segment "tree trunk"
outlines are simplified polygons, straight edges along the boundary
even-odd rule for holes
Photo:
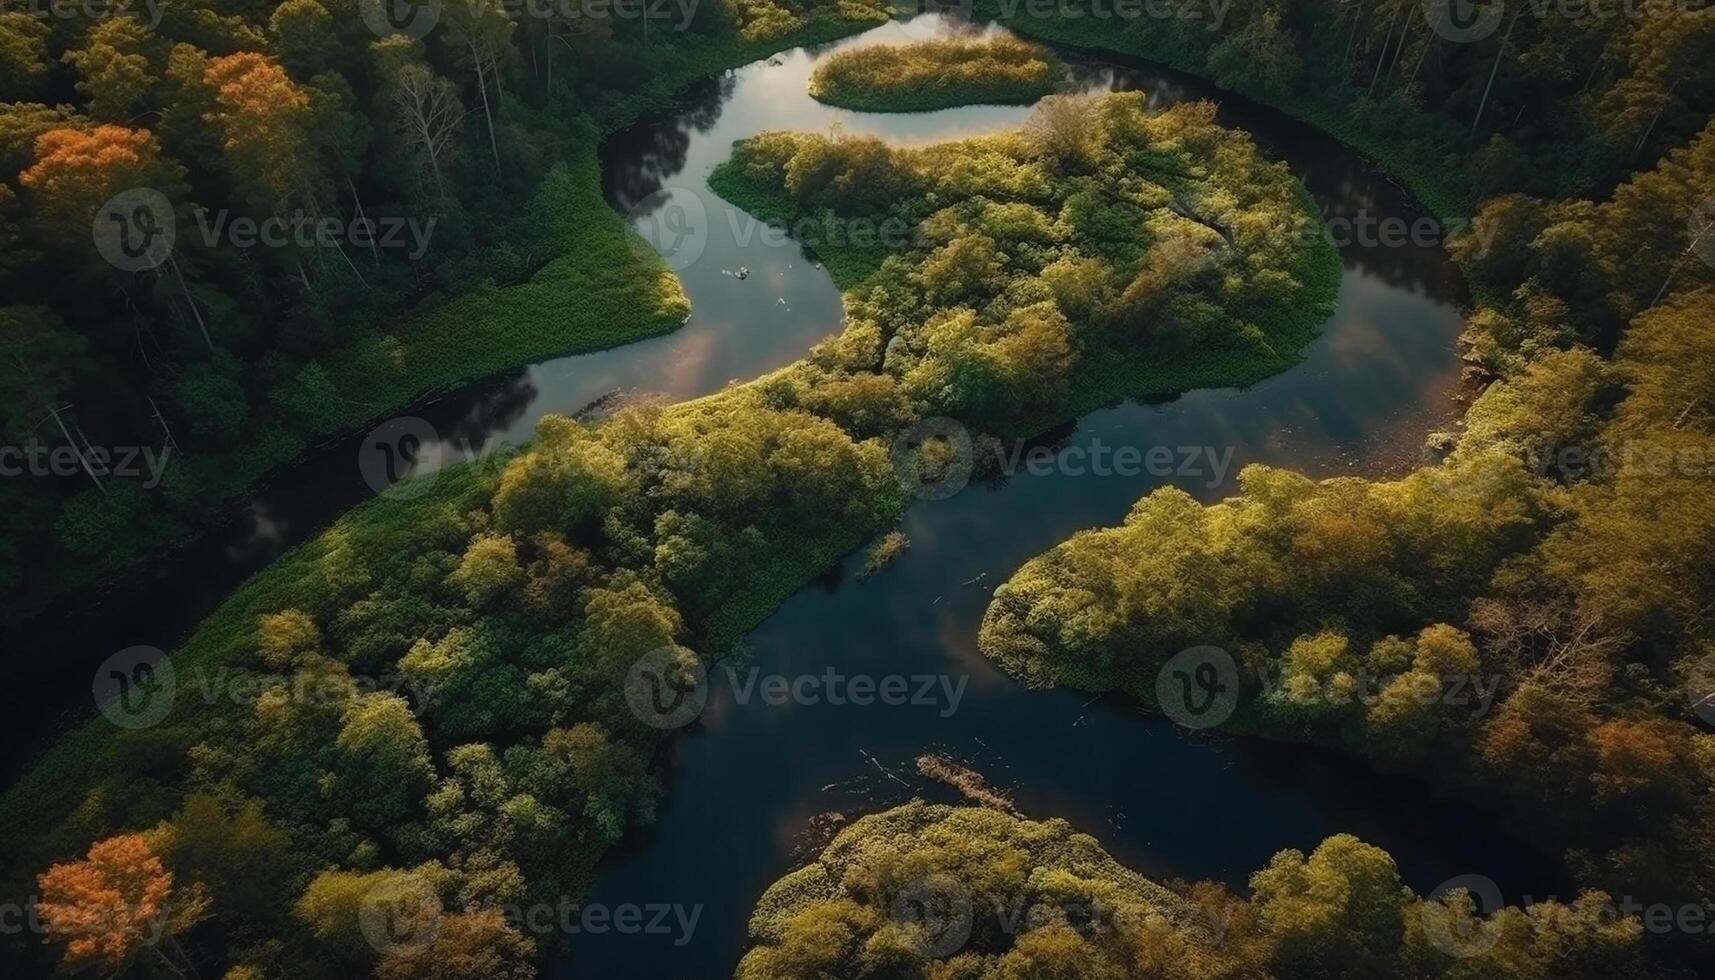
[[[1408,92],[1414,84],[1416,79],[1430,52],[1438,46],[1439,34],[1426,41],[1424,49],[1412,71],[1411,75],[1404,86]]]
[[[214,350],[211,339],[206,326],[201,316],[200,311],[189,291],[188,286],[175,259],[169,253],[168,263],[171,267],[180,286],[181,290],[197,324],[208,350],[212,354]]]
[[[1671,101],[1680,81],[1676,80],[1668,91],[1663,106],[1657,110],[1650,123],[1635,145],[1631,155],[1634,159],[1646,143]]]
[[[491,147],[491,151],[496,171],[497,178],[501,170],[493,121],[486,89],[481,56],[473,41],[470,47],[473,59],[473,65],[484,110]]]
[[[1471,130],[1472,138],[1476,136],[1493,88],[1495,81],[1512,33],[1520,16],[1525,8],[1521,2],[1515,9],[1514,13],[1502,38]]]
[[[1349,65],[1355,48],[1356,38],[1360,29],[1366,9],[1360,1],[1342,61],[1343,65]]]
[[[1398,19],[1398,12],[1390,19],[1387,32],[1384,37],[1384,41],[1375,71],[1372,77],[1372,82],[1369,88],[1369,96],[1373,97],[1380,79],[1383,66],[1386,64],[1386,58],[1389,47],[1392,41],[1394,26]]]
[[[1412,21],[1408,13],[1398,44],[1395,49],[1394,59],[1383,78],[1391,81],[1397,70],[1411,32]]]
[[[358,221],[368,222],[357,190],[349,174],[345,174],[347,183],[353,196],[355,213]],[[377,266],[379,262],[378,247],[371,228],[370,241],[370,249],[372,253],[372,259]]]
[[[66,427],[59,415],[58,408],[50,408],[50,414],[65,439],[77,455],[81,467],[104,495],[107,495],[107,491],[88,463],[83,452]]]

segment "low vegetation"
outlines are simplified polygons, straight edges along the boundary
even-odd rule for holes
[[[876,575],[901,556],[909,547],[909,540],[903,531],[893,530],[884,535],[873,544],[868,552],[862,574],[866,578]]]
[[[922,111],[976,104],[1029,104],[1055,91],[1063,80],[1065,68],[1058,58],[1046,49],[1011,37],[1001,36],[978,40],[940,40],[901,45],[877,45],[838,51],[819,62],[810,80],[810,94],[821,102],[843,108],[873,112]]]
[[[1427,900],[1406,889],[1389,855],[1346,834],[1329,838],[1309,854],[1283,850],[1251,878],[1248,900],[1212,883],[1164,887],[1117,863],[1093,838],[1074,832],[1064,820],[1028,821],[987,809],[934,806],[918,801],[859,820],[840,833],[814,861],[780,879],[761,897],[750,922],[751,947],[736,971],[737,980],[806,980],[829,977],[968,978],[1076,977],[1082,980],[1216,980],[1358,980],[1377,977],[1447,978],[1506,977],[1522,980],[1653,977],[1639,955],[1640,921],[1615,913],[1607,896],[1590,891],[1572,902],[1483,910],[1462,890]]]
[[[1304,193],[1285,168],[1264,162],[1247,139],[1214,126],[1207,105],[1151,113],[1136,96],[1118,96],[1044,111],[1025,134],[906,152],[874,142],[774,135],[738,148],[739,170],[757,187],[783,172],[804,176],[771,192],[838,217],[875,212],[878,192],[893,191],[911,242],[879,261],[848,295],[848,327],[798,365],[680,406],[635,405],[593,424],[548,416],[529,446],[437,473],[414,499],[380,498],[360,507],[240,589],[172,657],[179,695],[158,725],[123,730],[98,719],[53,748],[0,802],[5,895],[21,898],[75,867],[97,875],[111,850],[145,872],[176,949],[205,976],[290,962],[296,977],[421,976],[427,964],[484,964],[474,975],[524,977],[564,938],[521,934],[497,909],[579,899],[598,857],[629,828],[650,823],[662,791],[650,765],[664,735],[627,706],[627,672],[647,655],[676,683],[699,656],[722,653],[794,590],[897,521],[908,500],[889,447],[918,420],[948,414],[976,429],[1008,434],[1110,397],[1286,364],[1328,304],[1329,255],[1287,231]],[[78,924],[109,919],[71,901],[53,945],[13,949],[37,973],[48,956],[79,964],[90,941],[110,973],[147,953],[130,925],[89,937]],[[388,896],[418,896],[440,924],[427,945],[373,943],[353,931],[361,909]]]

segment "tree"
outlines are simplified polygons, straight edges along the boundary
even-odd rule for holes
[[[386,828],[408,817],[434,773],[426,741],[408,703],[399,696],[374,692],[347,701],[335,745],[338,781],[343,791],[345,810],[359,826],[374,829]]]
[[[60,128],[48,130],[35,139],[33,160],[18,176],[36,231],[50,243],[87,254],[98,209],[119,192],[142,188],[157,190],[171,200],[183,192],[184,180],[182,167],[162,155],[160,144],[150,131],[103,124],[86,129]]]
[[[262,54],[243,52],[211,60],[204,80],[214,90],[216,109],[207,117],[219,133],[224,153],[241,193],[266,213],[283,214],[293,202],[301,203],[319,216],[318,203],[325,178],[317,156],[311,128],[314,120],[308,95],[288,77],[280,65]]]
[[[321,71],[339,54],[338,43],[333,27],[333,19],[326,7],[317,0],[286,0],[274,9],[268,20],[269,33],[274,37],[280,58],[299,77],[310,77]]]
[[[1389,966],[1405,935],[1401,908],[1407,893],[1388,854],[1349,835],[1337,835],[1322,842],[1308,858],[1296,850],[1281,852],[1250,879],[1259,922],[1276,943],[1271,963],[1280,978],[1366,978],[1394,975]]]
[[[375,969],[376,980],[532,980],[537,975],[534,966],[535,942],[507,924],[500,910],[489,908],[451,914],[441,918],[429,943],[396,943],[385,952]]]
[[[465,113],[457,94],[457,87],[425,65],[412,64],[402,67],[392,80],[393,131],[408,155],[431,175],[437,196],[445,199],[444,168],[456,154]]]
[[[48,71],[48,50],[49,26],[45,19],[23,11],[0,12],[0,96],[9,99],[21,98],[34,90],[35,86]]]
[[[65,945],[61,966],[71,971],[92,966],[112,973],[124,967],[146,949],[181,978],[185,970],[158,945],[177,914],[171,904],[174,897],[174,880],[141,834],[127,834],[92,843],[84,860],[54,865],[36,878],[41,895],[38,911],[50,940]]]
[[[1103,116],[1096,109],[1096,97],[1055,95],[1040,100],[1025,123],[1024,132],[1039,154],[1046,158],[1055,169],[1065,173],[1078,173],[1093,167],[1103,150],[1106,138],[1103,128]]]
[[[492,604],[515,590],[524,579],[525,573],[518,562],[516,541],[508,534],[479,534],[471,539],[457,569],[448,578],[449,583],[462,590],[472,606],[480,608]]]
[[[498,0],[472,0],[447,6],[442,20],[440,36],[446,39],[454,58],[468,66],[475,76],[475,84],[484,112],[493,161],[497,175],[502,172],[495,133],[494,115],[488,96],[488,75],[494,75],[497,97],[499,93],[499,60],[502,54],[510,51],[510,40],[517,23],[507,15]]]
[[[64,58],[80,75],[76,88],[88,98],[87,111],[96,120],[118,123],[129,122],[147,102],[160,81],[159,66],[162,45],[147,26],[132,17],[115,16],[96,20],[89,30],[86,47],[65,53]]]

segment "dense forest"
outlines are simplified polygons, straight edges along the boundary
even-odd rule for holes
[[[1433,462],[1388,480],[1315,480],[1279,467],[1246,469],[1237,496],[1207,506],[1172,488],[1141,499],[1122,527],[1083,533],[1028,564],[994,594],[982,650],[1025,682],[1119,691],[1153,704],[1161,663],[1186,646],[1219,645],[1246,679],[1233,733],[1329,745],[1464,795],[1563,854],[1584,895],[1475,920],[1467,897],[1411,895],[1386,854],[1346,836],[1277,857],[1240,897],[1211,884],[1149,883],[1063,824],[916,804],[861,820],[762,898],[740,976],[1628,977],[1711,961],[1704,934],[1650,935],[1605,913],[1609,894],[1707,906],[1715,894],[1715,740],[1706,732],[1715,533],[1715,358],[1706,339],[1715,315],[1715,7],[1642,3],[1637,16],[1587,19],[1513,3],[1478,37],[1455,39],[1415,1],[1241,0],[1211,29],[1206,15],[1128,22],[993,10],[1022,34],[1160,59],[1303,117],[1372,154],[1445,217],[1473,216],[1494,233],[1453,246],[1477,299],[1463,341],[1481,393]],[[480,467],[454,466],[416,497],[368,502],[237,590],[172,656],[173,668],[254,680],[241,698],[186,700],[146,727],[96,721],[69,734],[0,799],[0,897],[35,904],[49,934],[0,938],[11,971],[226,977],[529,977],[559,951],[499,911],[587,892],[599,857],[657,813],[663,732],[628,703],[627,670],[648,657],[682,683],[838,558],[888,530],[957,455],[932,420],[947,416],[982,438],[1030,435],[1114,398],[1253,381],[1289,367],[1329,308],[1338,270],[1297,180],[1199,102],[1156,112],[1138,95],[1046,98],[1018,132],[910,149],[845,134],[770,133],[739,143],[712,183],[745,211],[795,226],[875,227],[874,240],[807,241],[847,295],[844,331],[785,369],[688,404],[634,404],[591,423],[549,416],[533,441]],[[677,281],[600,199],[595,144],[703,73],[883,21],[879,6],[731,0],[674,20],[515,18],[503,4],[449,3],[424,37],[339,0],[162,7],[158,17],[0,12],[0,277],[7,441],[70,448],[75,467],[57,479],[0,481],[0,584],[19,609],[177,541],[272,468],[425,392],[529,360],[670,331],[688,309]],[[892,914],[900,888],[928,875],[1038,914],[1022,929],[981,921],[966,944],[924,957],[925,930]],[[391,250],[369,233],[244,247],[235,220],[404,232]],[[376,896],[437,922],[423,944],[380,944],[364,932]],[[173,454],[158,487],[100,471],[100,459],[129,444]],[[1460,676],[1501,679],[1493,712],[1456,711],[1424,693]],[[1088,929],[1092,907],[1145,923],[1145,931]],[[165,221],[177,230],[170,251],[128,248]],[[1449,955],[1441,933],[1494,940]]]
[[[1590,892],[1571,905],[1552,902],[1473,920],[1473,896],[1461,890],[1426,899],[1409,891],[1387,853],[1347,835],[1326,839],[1310,853],[1284,851],[1252,876],[1248,900],[1214,883],[1153,882],[1125,867],[1062,820],[1028,821],[990,809],[935,806],[917,801],[861,819],[840,833],[812,862],[780,879],[761,897],[750,924],[751,949],[737,968],[737,980],[796,980],[815,977],[1138,980],[1335,980],[1385,977],[1535,980],[1660,976],[1639,955],[1639,925],[1604,913],[1610,899]]]
[[[381,0],[296,0],[210,6],[172,3],[111,15],[78,4],[51,18],[8,6],[0,16],[0,273],[0,331],[8,350],[0,409],[7,444],[62,453],[51,474],[0,482],[0,582],[12,615],[70,586],[111,576],[139,557],[182,540],[265,474],[319,443],[436,390],[552,355],[603,348],[676,328],[689,311],[678,284],[601,200],[595,150],[599,137],[669,101],[685,82],[805,39],[838,36],[886,17],[859,3],[783,6],[764,0],[689,5],[692,19],[651,4],[646,15],[608,16],[574,3],[543,7],[552,16],[513,17],[503,3],[423,4],[420,37],[390,28]],[[152,227],[165,252],[126,259],[123,235],[141,243]],[[164,464],[144,473],[115,463],[145,446]]]
[[[997,592],[982,631],[985,652],[1029,682],[1120,689],[1153,701],[1159,666],[1191,644],[1217,644],[1234,657],[1246,688],[1234,729],[1282,738],[1337,743],[1384,766],[1415,771],[1502,808],[1513,823],[1555,844],[1584,884],[1661,901],[1699,903],[1715,892],[1715,792],[1699,710],[1709,696],[1707,609],[1715,594],[1707,559],[1715,534],[1710,454],[1715,451],[1715,367],[1706,342],[1715,314],[1715,277],[1701,209],[1715,183],[1715,125],[1687,126],[1691,138],[1596,198],[1508,193],[1485,199],[1477,215],[1496,233],[1488,246],[1456,245],[1456,254],[1483,300],[1468,320],[1468,358],[1494,380],[1471,407],[1460,433],[1442,439],[1446,460],[1383,483],[1347,478],[1317,482],[1283,469],[1247,469],[1238,495],[1205,508],[1173,488],[1140,500],[1123,527],[1079,535],[1025,567]],[[1482,718],[1435,695],[1457,676],[1499,682],[1499,705]],[[1581,107],[1594,114],[1610,109],[1611,92],[1598,88]],[[1696,93],[1698,74],[1689,64],[1675,91]],[[1675,32],[1710,24],[1705,14],[1687,14]],[[1612,84],[1639,97],[1645,83],[1628,77]],[[1482,178],[1487,145],[1465,170]],[[1632,141],[1641,155],[1657,136],[1641,132]],[[1594,144],[1576,162],[1603,161]]]
[[[734,184],[790,206],[903,223],[905,238],[883,259],[873,246],[831,245],[826,259],[851,286],[845,331],[784,371],[691,403],[631,406],[591,425],[549,415],[533,442],[494,465],[456,467],[410,499],[377,498],[240,589],[172,658],[173,669],[285,680],[254,685],[246,698],[182,701],[146,728],[94,722],[49,753],[0,803],[10,895],[40,888],[66,963],[121,967],[145,955],[141,931],[116,929],[81,942],[78,882],[144,877],[171,908],[172,967],[258,968],[287,956],[300,976],[406,976],[466,956],[522,976],[549,954],[494,911],[584,892],[595,860],[630,828],[650,823],[661,790],[650,763],[663,734],[628,703],[627,671],[648,656],[676,683],[733,643],[788,594],[897,518],[907,500],[889,448],[920,420],[952,415],[978,431],[1022,435],[1112,397],[1257,376],[1286,366],[1328,310],[1332,248],[1302,233],[1303,187],[1200,103],[1151,112],[1136,95],[1046,102],[1019,133],[906,151],[867,139],[770,135],[734,149]],[[378,894],[431,894],[458,916],[427,945],[378,948],[357,933],[362,903]],[[919,474],[945,464],[943,441],[912,443]]]

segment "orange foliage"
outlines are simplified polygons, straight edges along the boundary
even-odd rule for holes
[[[117,192],[148,186],[171,196],[181,182],[175,166],[162,160],[160,143],[149,130],[102,124],[93,128],[58,128],[43,133],[35,140],[35,162],[19,174],[19,183],[30,195],[39,228],[64,240],[87,242],[96,209]]]
[[[63,965],[69,969],[91,964],[114,970],[132,957],[142,946],[158,937],[165,921],[167,902],[172,892],[173,876],[152,852],[143,836],[131,833],[92,843],[86,860],[55,865],[37,877],[41,896],[39,911],[49,936],[66,944]]]
[[[309,98],[276,61],[255,52],[242,52],[211,60],[203,79],[213,90],[219,110],[206,116],[221,132],[222,147],[244,193],[276,209],[307,189],[313,167],[313,149],[310,139],[312,120]]]

